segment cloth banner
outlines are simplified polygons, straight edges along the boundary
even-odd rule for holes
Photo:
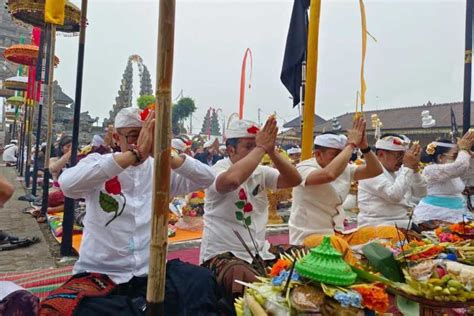
[[[66,0],[45,0],[45,14],[44,18],[46,23],[49,23],[59,25],[64,25]]]

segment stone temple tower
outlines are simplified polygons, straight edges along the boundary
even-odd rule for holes
[[[133,102],[133,63],[137,64],[139,72],[140,86],[140,96],[145,95],[152,95],[153,92],[150,73],[147,68],[143,63],[143,61],[141,57],[137,55],[131,55],[128,60],[127,65],[123,74],[119,91],[112,109],[109,113],[109,118],[104,120],[103,126],[105,127],[109,125],[109,124],[113,124],[116,114],[123,108],[132,106]]]

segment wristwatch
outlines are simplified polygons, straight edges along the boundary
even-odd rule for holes
[[[366,154],[370,152],[371,151],[371,147],[369,146],[365,147],[367,148],[361,149],[360,148],[361,153]]]

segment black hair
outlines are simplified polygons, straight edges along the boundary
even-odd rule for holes
[[[327,149],[331,149],[328,147],[326,147],[318,145],[314,145],[313,149],[315,150],[319,150],[322,151]]]
[[[399,135],[401,134],[391,133],[384,133],[386,134],[382,134],[380,138],[380,139],[384,139],[383,138],[391,136],[392,137],[396,137],[401,139],[404,140],[403,136]]]
[[[438,163],[438,159],[441,155],[445,154],[451,150],[451,148],[450,147],[440,146],[436,146],[433,154],[431,154],[427,153],[427,149],[429,145],[425,147],[424,148],[421,155],[421,162],[426,163]],[[449,144],[453,144],[451,140],[445,139],[439,139],[441,140],[437,140],[437,142]]]
[[[229,146],[236,148],[239,141],[239,139],[237,138],[229,138],[231,139],[227,139],[225,144],[227,148]]]
[[[72,137],[67,135],[65,135],[61,137],[58,143],[58,147],[57,149],[58,153],[58,157],[61,157],[63,154],[62,150],[64,146],[68,145],[68,144],[72,143]]]

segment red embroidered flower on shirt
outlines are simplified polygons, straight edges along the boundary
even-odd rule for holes
[[[251,134],[257,134],[257,131],[258,133],[260,129],[257,126],[253,125],[247,129],[247,132]]]
[[[243,208],[244,213],[248,213],[252,211],[253,209],[253,208],[252,204],[248,203],[246,203]]]
[[[244,226],[248,228],[251,224],[251,217],[249,213],[253,211],[253,206],[248,200],[247,194],[243,188],[241,188],[238,193],[239,200],[235,203],[235,204],[238,209],[235,213],[236,217],[237,220],[242,222]],[[249,214],[246,217],[245,214]]]
[[[118,177],[114,177],[106,182],[105,185],[105,189],[109,194],[118,195],[121,193],[121,185],[119,181],[118,182]]]
[[[100,191],[99,198],[99,203],[103,211],[107,213],[114,213],[114,216],[106,223],[106,227],[114,220],[123,213],[126,203],[126,198],[122,192],[121,185],[118,179],[118,177],[114,177],[106,182],[104,186],[107,193]],[[111,195],[120,195],[123,200],[123,204],[121,209],[119,212],[119,202]]]
[[[247,196],[244,189],[240,189],[239,194],[239,199],[242,200],[247,200]]]

